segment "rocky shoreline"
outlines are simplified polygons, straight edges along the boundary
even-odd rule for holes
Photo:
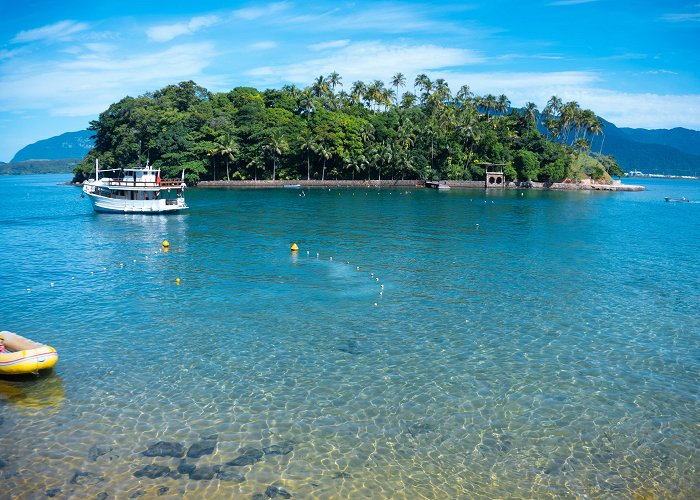
[[[288,187],[315,188],[340,188],[368,188],[373,187],[390,188],[394,187],[405,188],[425,188],[425,181],[417,180],[323,180],[242,180],[230,181],[220,180],[218,181],[200,181],[196,186],[202,188],[281,188]],[[599,184],[588,182],[576,182],[546,183],[527,181],[525,182],[507,182],[503,189],[524,189],[578,191],[644,191],[644,186],[623,184],[619,181],[615,181],[611,184]],[[473,189],[485,189],[484,181],[444,181],[450,188]]]

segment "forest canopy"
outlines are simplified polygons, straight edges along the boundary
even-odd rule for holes
[[[401,93],[407,85],[406,77],[398,72],[387,85],[378,79],[368,84],[358,80],[345,89],[339,73],[319,77],[309,86],[302,89],[292,85],[261,91],[251,87],[237,87],[228,92],[213,93],[190,80],[136,97],[126,97],[108,107],[88,128],[94,132],[95,146],[74,170],[76,182],[94,175],[95,158],[102,168],[128,168],[149,164],[176,178],[184,168],[187,181],[193,184],[201,180],[324,179],[420,179],[481,180],[485,176],[481,163],[502,163],[508,180],[556,181],[589,177],[600,180],[624,174],[613,158],[590,150],[591,137],[603,133],[602,123],[593,112],[553,96],[541,112],[529,101],[523,109],[512,108],[506,95],[474,95],[467,85],[453,93],[444,79],[431,80],[424,74],[416,76],[411,89]]]

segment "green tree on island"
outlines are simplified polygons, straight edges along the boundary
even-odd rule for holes
[[[485,172],[480,163],[505,163],[508,180],[557,181],[597,176],[602,179],[623,174],[612,157],[590,151],[591,140],[604,132],[601,120],[592,111],[582,110],[576,102],[565,102],[553,95],[540,115],[534,103],[528,102],[523,109],[512,108],[507,95],[474,95],[466,84],[454,95],[445,79],[432,80],[423,73],[414,78],[414,91],[398,96],[407,79],[403,73],[395,73],[388,89],[381,80],[352,82],[348,92],[336,90],[344,85],[338,72],[316,78],[309,87],[301,89],[291,85],[263,91],[250,87],[237,87],[228,92],[212,93],[190,80],[136,97],[127,96],[104,111],[89,127],[94,133],[95,146],[74,171],[76,182],[94,174],[94,160],[99,157],[102,168],[125,168],[143,165],[147,162],[174,178],[185,168],[188,183],[215,179],[225,165],[225,179],[326,179],[327,173],[336,178],[353,179],[361,172],[376,174],[376,178],[482,180]]]

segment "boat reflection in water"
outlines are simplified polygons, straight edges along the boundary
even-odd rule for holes
[[[58,411],[65,397],[65,391],[61,377],[51,371],[41,372],[38,376],[32,374],[0,377],[0,404],[11,406],[30,414],[42,409],[42,414],[46,414],[45,409],[50,408],[52,413]]]

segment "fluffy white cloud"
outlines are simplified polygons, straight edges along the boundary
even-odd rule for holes
[[[434,69],[482,62],[482,57],[472,51],[428,45],[414,45],[388,44],[380,42],[361,42],[351,44],[318,57],[292,64],[273,67],[268,66],[255,68],[247,72],[248,75],[258,78],[263,85],[276,84],[280,81],[284,81],[307,86],[312,75],[328,74],[334,71],[339,72],[345,81],[384,79],[386,82],[394,73],[401,72],[408,75],[421,73]]]
[[[71,20],[65,20],[53,24],[34,29],[22,31],[15,36],[11,41],[13,43],[26,43],[44,40],[64,39],[75,33],[86,30],[89,26],[85,23],[82,23]]]
[[[350,44],[350,39],[343,39],[341,40],[336,40],[309,45],[309,49],[313,51],[320,51],[324,50],[341,48],[346,46]]]
[[[149,39],[158,42],[166,42],[182,35],[190,35],[195,33],[199,30],[213,25],[219,22],[219,17],[212,15],[202,16],[193,17],[188,23],[178,23],[154,26],[147,29],[146,33]]]
[[[46,109],[49,114],[61,116],[84,116],[95,115],[103,111],[112,103],[128,95],[139,95],[146,91],[184,80],[195,79],[204,84],[221,84],[213,79],[206,81],[201,72],[210,65],[215,53],[214,47],[207,43],[177,45],[161,51],[140,53],[125,57],[104,46],[99,46],[100,51],[87,51],[67,61],[18,66],[0,82],[0,112]]]

